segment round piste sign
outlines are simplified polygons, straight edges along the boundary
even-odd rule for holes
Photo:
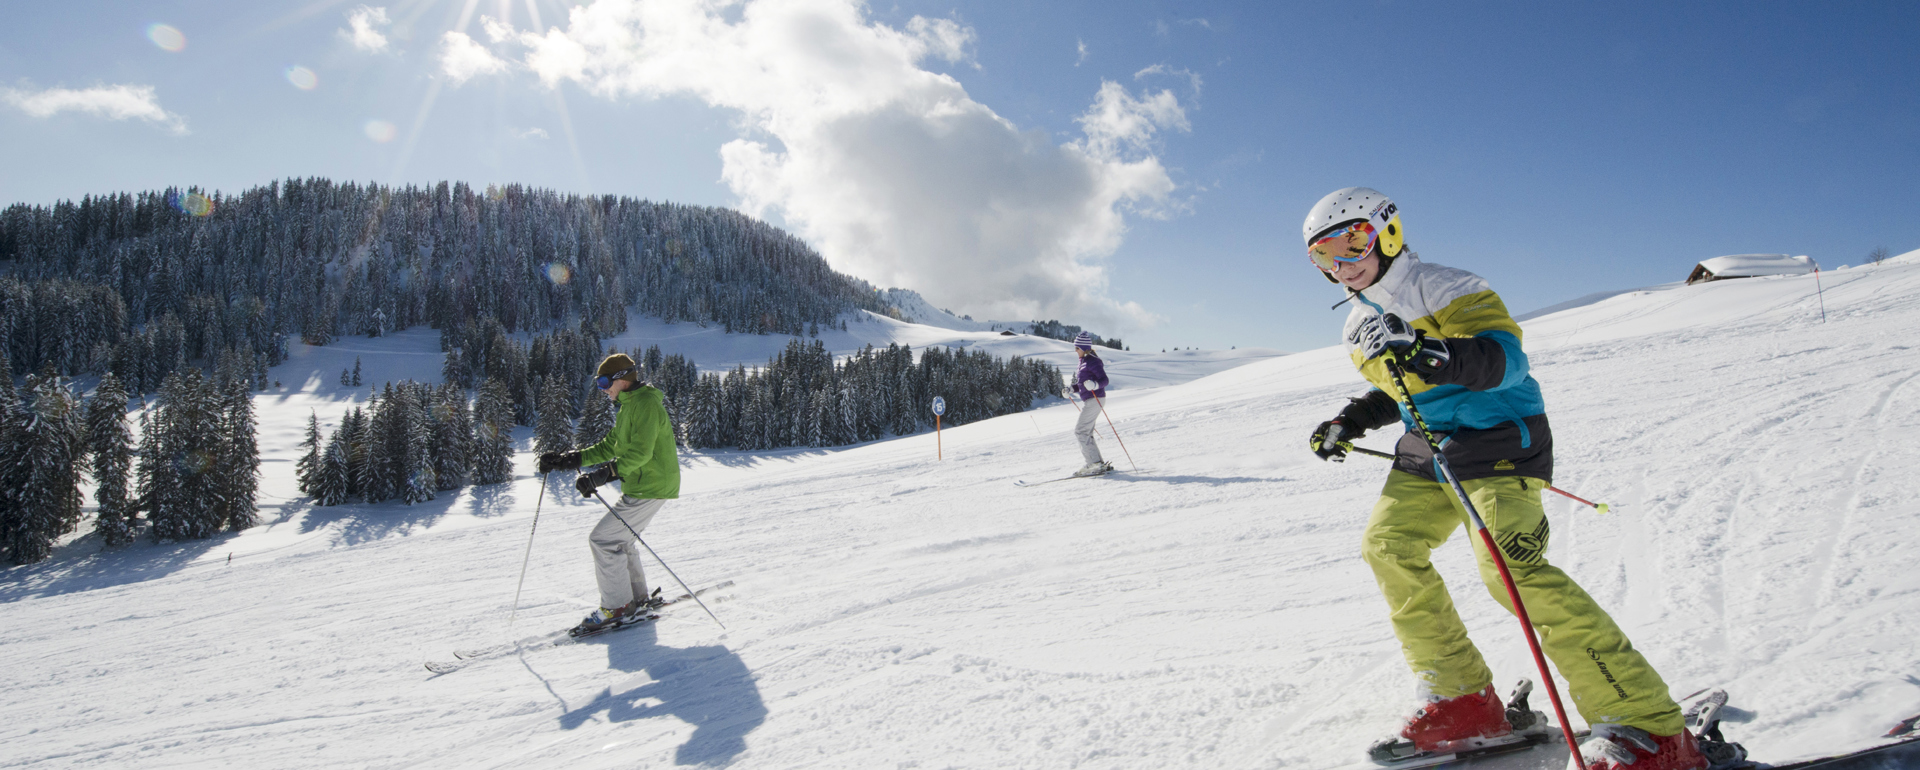
[[[934,414],[938,416],[943,415],[946,410],[946,403],[943,397],[936,396],[933,400],[932,405],[932,410]]]

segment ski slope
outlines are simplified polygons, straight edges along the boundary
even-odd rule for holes
[[[291,465],[309,406],[337,419],[339,357],[360,346],[370,380],[438,373],[435,338],[417,332],[305,351],[273,376],[314,387],[259,396],[267,462],[262,527],[221,539],[102,552],[89,535],[65,545],[50,562],[0,572],[0,767],[453,767],[1322,768],[1352,766],[1412,705],[1412,687],[1357,541],[1386,469],[1380,460],[1321,463],[1303,448],[1307,432],[1363,387],[1337,348],[1185,370],[1167,353],[1108,356],[1120,386],[1106,404],[1141,472],[1022,489],[1012,482],[1060,477],[1081,464],[1069,433],[1075,407],[1065,402],[943,432],[941,461],[931,434],[838,449],[684,455],[684,489],[645,534],[689,583],[737,582],[709,599],[725,630],[687,604],[659,623],[561,648],[536,638],[579,621],[595,600],[584,534],[603,510],[556,477],[544,500],[526,457],[517,482],[444,495],[434,502],[311,509],[293,493]],[[1757,278],[1621,294],[1526,321],[1526,344],[1556,427],[1558,486],[1614,506],[1606,517],[1554,498],[1551,558],[1609,608],[1678,694],[1721,685],[1735,696],[1725,732],[1767,762],[1860,747],[1920,707],[1920,504],[1908,488],[1920,479],[1920,255],[1823,274],[1825,323],[1812,276]],[[1463,532],[1434,555],[1503,690],[1533,670],[1518,629],[1478,585]],[[420,665],[463,649],[529,639],[524,648],[436,677]],[[507,617],[530,531],[533,548],[517,619]],[[1124,471],[1131,462],[1104,433],[1101,448]],[[404,374],[409,356],[429,360],[427,374]]]

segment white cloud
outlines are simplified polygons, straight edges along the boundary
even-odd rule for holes
[[[1078,67],[1086,61],[1088,57],[1088,49],[1083,40],[1077,39],[1077,57],[1074,66]]]
[[[1086,138],[1060,145],[1043,130],[1022,130],[970,97],[956,79],[920,67],[929,57],[968,62],[975,32],[951,20],[912,19],[903,31],[870,20],[859,0],[755,0],[739,5],[693,0],[600,0],[572,8],[566,26],[516,36],[520,61],[550,87],[570,81],[608,99],[689,96],[741,113],[742,136],[721,146],[722,178],[750,214],[777,212],[837,268],[882,285],[914,288],[937,304],[984,318],[1061,318],[1118,332],[1155,319],[1143,307],[1107,298],[1107,272],[1101,261],[1120,245],[1129,215],[1164,210],[1176,186],[1153,152],[1153,140],[1162,130],[1187,128],[1184,112],[1171,92],[1134,96],[1118,83],[1104,83],[1081,123]]]
[[[927,47],[928,52],[952,63],[972,62],[972,55],[966,50],[976,39],[974,31],[950,19],[938,19],[930,20],[916,15],[908,22],[908,31],[921,40]],[[973,66],[978,69],[978,63]]]
[[[450,31],[443,34],[443,45],[440,57],[441,70],[456,86],[478,75],[502,72],[508,68],[508,63],[494,55],[490,50],[474,41],[470,36],[460,32]]]
[[[545,129],[538,127],[533,127],[523,130],[511,130],[512,135],[521,139],[535,138],[546,140],[550,138],[549,134]]]
[[[100,86],[79,90],[55,88],[37,92],[30,92],[0,88],[0,98],[35,118],[45,118],[67,111],[87,113],[115,120],[138,119],[166,126],[175,134],[188,134],[184,119],[160,107],[153,86],[114,85]]]
[[[387,49],[389,40],[380,29],[390,26],[391,22],[385,7],[372,7],[361,5],[348,12],[347,16],[350,29],[337,30],[340,37],[348,41],[360,50],[377,53]]]
[[[1143,69],[1135,73],[1134,78],[1138,80],[1157,75],[1180,77],[1187,78],[1196,96],[1202,89],[1202,77],[1197,73],[1184,68],[1170,68],[1163,64],[1156,64]]]
[[[1118,157],[1129,154],[1149,154],[1155,137],[1160,130],[1174,128],[1184,131],[1190,128],[1183,109],[1174,95],[1167,90],[1137,98],[1119,84],[1112,81],[1103,81],[1094,104],[1075,120],[1081,125],[1086,137],[1081,144],[1097,157]]]

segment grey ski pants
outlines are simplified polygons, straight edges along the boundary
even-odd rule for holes
[[[635,532],[642,532],[665,503],[665,499],[643,499],[623,496],[589,533],[589,543],[593,556],[601,606],[607,608],[623,607],[637,597],[645,597],[649,592],[642,568]]]
[[[1090,464],[1104,461],[1094,439],[1094,435],[1101,409],[1100,403],[1095,400],[1083,401],[1074,432],[1086,462]]]

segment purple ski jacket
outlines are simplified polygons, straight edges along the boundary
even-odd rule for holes
[[[1109,381],[1104,369],[1104,362],[1096,355],[1080,357],[1073,385],[1073,391],[1083,400],[1091,400],[1096,396],[1103,398]],[[1100,385],[1098,392],[1091,393],[1085,389],[1083,383],[1089,380],[1096,382]]]

